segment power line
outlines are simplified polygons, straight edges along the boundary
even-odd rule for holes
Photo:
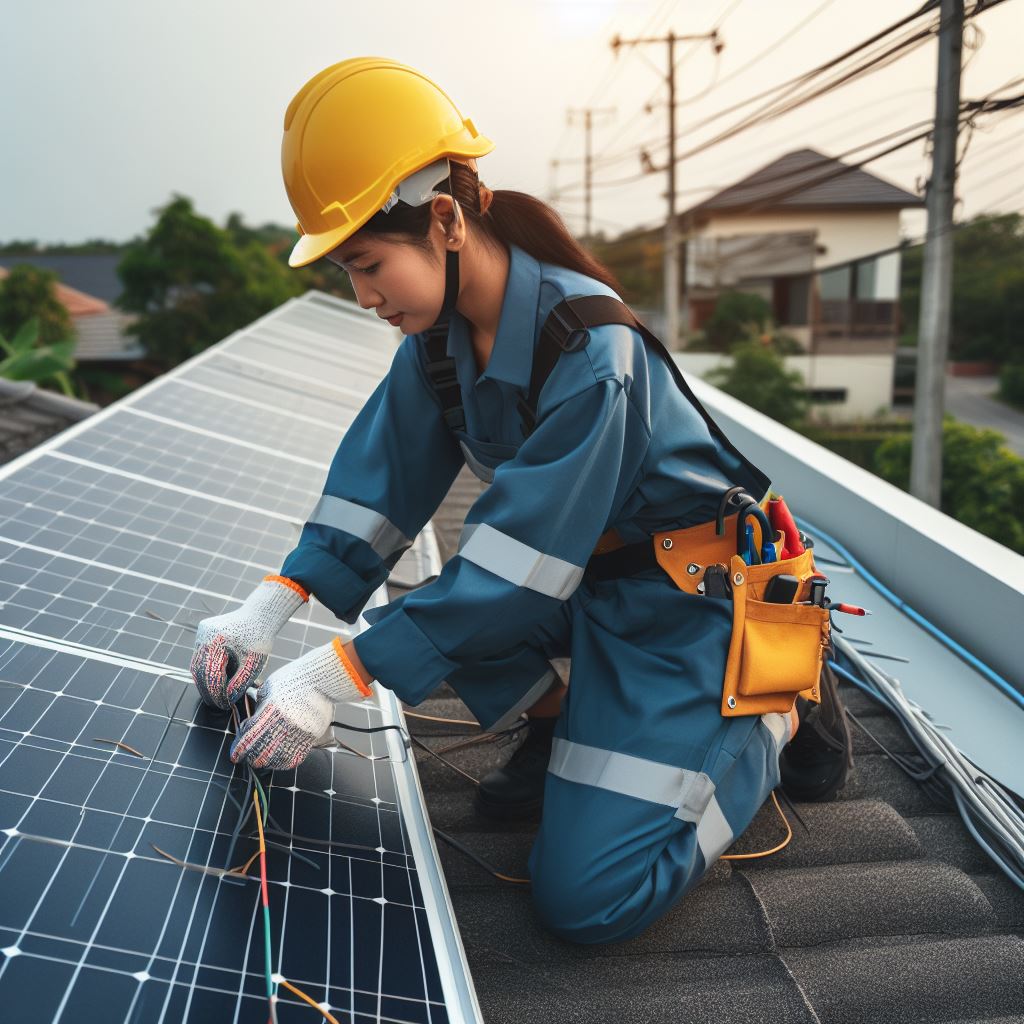
[[[679,106],[688,106],[704,98],[713,90],[738,77],[745,73],[780,47],[791,40],[793,36],[809,24],[833,4],[836,0],[825,0],[820,5],[800,22],[779,36],[776,40],[753,57],[746,61],[738,68],[702,92],[681,101]]]

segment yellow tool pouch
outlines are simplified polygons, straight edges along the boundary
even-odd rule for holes
[[[825,652],[830,642],[830,622],[828,609],[810,604],[764,602],[766,584],[774,575],[789,574],[801,582],[795,601],[807,601],[810,591],[809,578],[816,573],[811,549],[789,559],[749,566],[735,553],[734,516],[726,520],[723,535],[717,534],[713,522],[681,530],[655,534],[653,540],[657,562],[680,589],[692,594],[702,593],[701,582],[707,566],[718,563],[728,566],[732,591],[733,613],[731,638],[723,688],[721,714],[728,717],[790,711],[798,695],[819,703],[819,679]],[[755,543],[761,545],[760,528],[754,523]]]
[[[733,605],[733,625],[724,681],[721,714],[727,717],[771,712],[788,713],[798,696],[820,703],[819,680],[825,654],[830,642],[830,618],[827,608],[801,603],[782,604],[761,601],[769,579],[776,574],[790,574],[802,581],[796,601],[806,600],[809,594],[809,578],[815,572],[812,552],[808,550],[797,556],[778,562],[747,566],[741,557],[733,555],[729,562]]]

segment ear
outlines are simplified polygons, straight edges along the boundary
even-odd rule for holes
[[[432,223],[432,230],[438,231],[441,235],[445,249],[456,251],[462,248],[466,240],[466,223],[459,204],[453,197],[445,193],[440,193],[431,201]]]

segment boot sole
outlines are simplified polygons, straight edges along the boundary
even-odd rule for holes
[[[474,799],[474,808],[481,816],[494,820],[516,820],[539,819],[542,811],[543,799],[541,798],[525,802],[511,803],[499,802],[488,800],[479,789]]]

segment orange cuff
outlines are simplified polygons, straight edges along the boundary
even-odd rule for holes
[[[305,603],[309,598],[309,593],[300,585],[289,578],[278,575],[268,575],[263,578],[264,581],[273,581],[287,586],[300,596]]]
[[[368,685],[364,683],[360,675],[345,652],[343,643],[339,637],[335,637],[332,642],[334,649],[346,670],[364,697],[369,697],[373,696],[373,692]]]

